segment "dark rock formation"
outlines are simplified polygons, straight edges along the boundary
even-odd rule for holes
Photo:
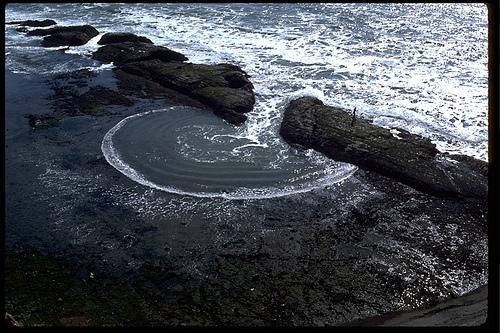
[[[210,108],[214,113],[232,124],[241,125],[246,119],[245,113],[252,111],[255,101],[252,84],[248,79],[248,75],[237,66],[228,64],[211,65],[184,63],[187,59],[184,55],[167,48],[146,43],[129,41],[109,44],[102,47],[92,54],[92,58],[104,62],[112,62],[116,65],[115,72],[117,77],[123,82],[118,85],[127,91],[132,86],[141,87],[138,91],[145,95],[152,93],[156,96],[172,97],[172,95],[178,95],[174,100],[184,100],[189,105],[199,105]],[[119,39],[109,38],[104,41],[132,39],[138,36],[130,34],[115,34]]]
[[[132,33],[107,33],[102,36],[102,37],[98,42],[99,45],[105,45],[115,43],[131,42],[138,43],[136,42],[152,44],[154,43],[151,40],[146,37],[140,36],[138,36]]]
[[[116,67],[114,71],[118,81],[119,90],[142,97],[150,96],[170,99],[179,103],[209,109],[228,122],[235,125],[240,125],[248,118],[243,114],[251,111],[255,103],[255,98],[252,84],[248,79],[248,75],[237,66],[228,64],[209,65],[185,63],[188,59],[182,54],[164,47],[155,45],[148,38],[130,33],[107,33],[97,42],[102,46],[90,56],[96,60],[107,63],[113,63]],[[83,45],[92,38],[98,35],[98,31],[90,25],[59,27],[44,29],[36,29],[26,32],[30,36],[46,36],[41,44],[46,47]],[[73,93],[69,98],[57,98],[61,104],[76,103],[77,107],[68,113],[77,113],[79,107],[81,112],[94,114],[96,110],[90,105],[95,102],[101,105],[109,105],[92,99],[82,102],[81,97]],[[129,105],[121,97],[116,99],[120,105]],[[103,91],[96,93],[101,96]]]
[[[98,31],[90,25],[83,25],[81,26],[70,26],[56,27],[45,29],[36,29],[32,30],[27,33],[28,36],[45,36],[57,34],[62,33],[77,33],[94,34],[94,36],[98,36]]]
[[[207,87],[199,89],[193,91],[193,96],[204,103],[208,106],[213,109],[215,114],[218,115],[232,124],[241,124],[247,119],[242,113],[250,112],[252,110],[255,100],[253,93],[251,91],[226,87]]]
[[[129,63],[121,67],[121,70],[134,75],[140,76],[193,98],[199,101],[214,111],[214,113],[232,124],[241,125],[246,119],[245,113],[251,111],[255,102],[253,87],[246,73],[236,66],[228,64],[209,65],[175,62],[164,62],[157,60],[141,61]]]
[[[159,99],[165,99],[171,102],[178,103],[176,104],[191,106],[203,109],[205,106],[200,102],[190,97],[172,89],[163,86],[155,82],[133,74],[127,73],[120,69],[114,69],[114,74],[118,81],[117,83],[119,92],[127,96],[132,95],[140,98]]]
[[[324,105],[320,100],[312,97],[302,97],[289,103],[285,111],[283,122],[280,129],[281,136],[290,144],[298,144],[307,148],[312,148],[336,160],[354,164],[365,170],[374,171],[425,192],[440,196],[487,198],[487,179],[486,175],[487,163],[467,157],[444,154],[440,154],[430,140],[400,129],[397,138],[388,129],[379,127],[364,119],[360,118],[353,120],[353,115],[345,110]]]
[[[16,24],[21,26],[40,27],[45,27],[53,25],[56,25],[56,22],[53,20],[48,19],[44,20],[32,20],[18,21],[14,21],[6,23],[7,24]]]
[[[25,33],[29,31],[29,29],[25,27],[20,27],[15,29],[16,31]]]
[[[89,25],[85,25],[81,26],[57,27],[45,29],[37,29],[27,32],[27,35],[32,36],[46,36],[42,42],[41,45],[45,47],[68,46],[74,46],[83,45],[89,41],[89,40],[98,35],[98,31],[93,27]]]
[[[121,65],[129,62],[147,60],[158,60],[166,62],[171,61],[184,61],[188,59],[183,55],[167,48],[146,43],[139,43],[125,42],[123,43],[116,43],[104,46],[93,53],[92,58],[99,61],[107,63],[113,62],[116,65]]]

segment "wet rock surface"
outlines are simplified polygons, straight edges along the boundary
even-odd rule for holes
[[[99,34],[97,30],[90,25],[83,25],[81,26],[77,26],[57,27],[45,29],[36,29],[28,31],[26,35],[33,36],[45,36],[41,43],[42,46],[46,47],[69,46],[73,46],[84,45],[91,39]]]
[[[22,32],[27,32],[30,30],[26,27],[20,27],[15,29],[17,30],[15,31]]]
[[[324,105],[320,100],[312,97],[303,97],[290,102],[285,111],[280,131],[281,136],[288,142],[317,150],[334,159],[354,164],[366,170],[374,171],[426,192],[441,196],[487,198],[487,163],[467,157],[444,154],[439,154],[435,146],[429,140],[397,128],[395,136],[389,129],[376,126],[361,118],[355,118],[350,111]]]
[[[97,74],[86,70],[82,70],[72,73],[59,75],[49,81],[54,94],[51,94],[53,113],[61,118],[69,116],[77,116],[86,115],[101,116],[105,114],[109,114],[108,106],[121,106],[130,107],[135,102],[123,94],[115,90],[116,88],[112,86],[106,87],[99,84],[89,84],[88,79],[96,78]]]
[[[116,66],[114,70],[121,92],[145,98],[164,98],[187,105],[211,110],[218,116],[230,123],[236,125],[242,125],[247,118],[244,114],[251,111],[255,103],[255,97],[252,84],[247,73],[237,66],[229,64],[221,64],[211,65],[187,63],[187,58],[182,54],[165,47],[154,45],[148,38],[130,33],[108,33],[103,35],[98,44],[104,45],[91,54],[91,58],[105,63],[112,63]],[[75,46],[85,44],[92,38],[98,35],[98,31],[90,25],[59,27],[26,31],[28,36],[46,36],[42,42],[43,46],[51,47],[56,46]],[[99,104],[99,99],[74,96],[68,103],[85,104],[83,113],[95,113],[91,105],[94,101]],[[122,96],[117,95],[118,105],[126,105]],[[101,104],[109,105],[109,101]],[[102,92],[93,92],[102,95]]]
[[[142,36],[138,36],[134,34],[130,33],[105,33],[98,42],[99,45],[103,45],[115,43],[129,42],[133,42],[135,43],[137,42],[153,44],[151,40],[146,37]]]
[[[23,222],[23,235],[12,231],[21,227],[8,224],[9,247],[29,248],[34,245],[64,259],[75,280],[88,282],[82,294],[68,298],[63,296],[64,302],[82,302],[89,299],[88,295],[97,295],[93,301],[107,307],[93,319],[123,325],[241,325],[316,326],[335,325],[397,311],[431,307],[471,289],[480,281],[485,284],[487,265],[487,241],[484,204],[471,202],[459,203],[454,200],[438,199],[382,176],[361,172],[334,188],[275,200],[228,203],[219,219],[202,217],[186,219],[185,213],[163,215],[154,209],[144,215],[139,211],[158,199],[158,207],[169,207],[178,200],[185,200],[160,193],[149,194],[143,189],[124,190],[128,180],[110,177],[108,165],[90,152],[68,153],[77,141],[87,141],[94,130],[69,140],[59,154],[50,156],[54,174],[41,182],[48,192],[59,188],[60,194],[50,197],[53,217],[48,217],[48,225],[60,230],[56,233],[39,233],[35,241],[30,236],[28,223]],[[137,304],[134,318],[120,315],[125,309],[122,304]],[[138,190],[137,209],[120,199],[131,196]],[[89,189],[84,174],[99,175]],[[54,145],[67,135],[62,132],[49,140]],[[84,309],[72,314],[89,317],[93,313]],[[22,310],[16,302],[11,302],[13,309]],[[17,236],[26,242],[12,242]],[[53,247],[54,236],[60,249]],[[96,280],[88,279],[91,271]],[[11,311],[17,318],[21,312]]]
[[[247,74],[236,66],[228,64],[209,65],[175,62],[165,62],[157,60],[148,60],[129,63],[119,68],[125,72],[142,77],[157,83],[164,87],[175,90],[196,100],[213,110],[216,115],[235,125],[241,125],[246,119],[245,113],[250,112],[253,108],[255,101],[253,86],[249,80]]]
[[[186,95],[140,76],[128,73],[120,69],[114,69],[113,71],[117,81],[118,91],[128,96],[134,96],[139,98],[158,99],[166,100],[179,105],[184,105],[196,107],[202,109],[206,108],[206,106],[200,102]]]
[[[104,62],[113,62],[116,66],[117,78],[127,81],[133,77],[129,76],[140,77],[140,81],[144,82],[143,86],[153,89],[158,94],[163,88],[168,96],[173,91],[180,95],[179,100],[191,99],[196,101],[230,123],[240,126],[246,119],[244,113],[251,112],[255,103],[255,98],[252,84],[249,80],[247,74],[235,65],[225,64],[210,65],[186,63],[187,58],[183,55],[167,48],[137,41],[132,42],[136,36],[129,36],[129,41],[115,43],[103,46],[92,54],[92,58]],[[142,90],[146,94],[150,89]],[[124,85],[131,86],[128,81]]]
[[[148,60],[158,60],[167,62],[170,61],[184,61],[188,59],[185,56],[179,53],[164,47],[156,46],[151,44],[139,42],[121,42],[107,45],[100,48],[92,54],[92,58],[107,63],[113,62],[116,65],[122,65],[130,62]]]

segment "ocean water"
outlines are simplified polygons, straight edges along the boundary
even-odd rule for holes
[[[16,26],[6,26],[6,68],[12,72],[35,76],[47,76],[83,68],[106,72],[114,67],[87,58],[98,47],[97,42],[105,32],[125,31],[147,36],[155,43],[183,53],[194,63],[231,63],[241,66],[250,76],[255,87],[256,103],[245,125],[238,127],[231,126],[210,115],[191,110],[152,112],[129,118],[112,129],[103,139],[103,150],[109,163],[129,177],[144,185],[167,191],[200,196],[241,197],[254,198],[284,195],[338,182],[354,172],[355,167],[327,159],[314,151],[298,152],[282,141],[278,133],[284,108],[291,99],[306,95],[316,96],[328,104],[349,109],[357,107],[359,115],[388,128],[401,128],[432,139],[440,151],[468,155],[487,161],[487,76],[487,8],[485,4],[317,4],[8,4],[5,13],[6,21],[25,19],[54,19],[60,25],[92,24],[101,33],[85,45],[76,47],[43,48],[39,46],[40,37],[29,37],[15,31]],[[177,121],[185,126],[179,133],[172,124]]]

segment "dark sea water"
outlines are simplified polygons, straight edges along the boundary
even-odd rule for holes
[[[286,194],[333,183],[346,177],[354,171],[353,167],[330,161],[313,152],[295,161],[294,153],[277,135],[284,106],[290,99],[305,95],[317,96],[326,103],[351,109],[356,107],[361,115],[382,126],[403,128],[432,139],[441,151],[467,154],[487,161],[487,7],[482,4],[128,4],[14,4],[6,7],[6,20],[52,18],[62,25],[89,23],[96,27],[101,33],[85,45],[67,49],[38,47],[38,37],[27,37],[15,31],[15,26],[6,26],[6,66],[9,71],[43,77],[84,67],[99,71],[111,70],[112,65],[103,65],[84,57],[98,47],[97,42],[104,33],[112,31],[127,31],[146,36],[159,45],[163,45],[185,54],[191,62],[212,63],[227,62],[237,64],[249,73],[254,84],[257,99],[255,108],[243,128],[231,128],[220,122],[219,128],[199,128],[198,118],[193,117],[190,131],[194,134],[186,140],[199,149],[176,147],[184,152],[175,156],[174,161],[190,160],[185,176],[190,178],[202,159],[219,178],[227,172],[221,166],[232,162],[236,173],[227,178],[236,179],[242,187],[241,191],[231,187],[214,190],[191,187],[188,183],[169,186],[168,180],[158,182],[153,170],[165,166],[151,165],[148,170],[142,169],[140,177],[121,168],[126,175],[142,183],[154,183],[156,187],[196,195],[216,195],[232,197],[254,197]],[[259,164],[267,179],[261,184],[244,183],[253,177],[253,169],[245,170],[250,164]],[[198,156],[206,138],[218,134],[217,143],[212,144],[213,152]],[[129,120],[146,129],[151,116]],[[169,137],[168,146],[187,144],[185,140]],[[173,122],[170,112],[155,115],[166,123]],[[159,140],[158,134],[151,127],[147,132],[151,140]],[[130,160],[125,162],[130,170],[141,167]],[[138,151],[132,152],[121,146],[115,150],[129,155]],[[144,154],[149,154],[158,141],[148,148],[144,146]],[[275,168],[288,170],[276,175]],[[133,133],[121,134],[131,137]]]
[[[487,282],[487,238],[480,229],[473,236],[458,223],[443,224],[424,215],[412,222],[402,216],[365,233],[355,249],[349,237],[335,239],[335,250],[316,246],[313,232],[326,236],[332,226],[342,231],[343,218],[367,202],[385,195],[372,185],[358,179],[356,166],[331,160],[311,150],[298,150],[284,143],[278,133],[284,108],[291,99],[306,95],[316,96],[328,104],[358,110],[359,115],[388,128],[398,127],[432,139],[440,151],[465,154],[487,161],[487,8],[485,4],[67,4],[10,4],[5,7],[5,20],[53,19],[60,25],[92,24],[100,34],[83,46],[64,48],[40,48],[40,39],[15,31],[16,25],[5,25],[6,95],[6,244],[81,254],[80,258],[97,258],[113,272],[171,260],[198,278],[216,274],[212,259],[233,245],[251,253],[262,242],[288,265],[307,252],[324,254],[341,285],[344,269],[360,288],[358,298],[372,297],[374,303],[362,308],[338,308],[345,320],[422,305],[431,297],[459,296]],[[104,65],[89,58],[104,32],[132,32],[149,38],[155,43],[185,54],[191,63],[234,63],[246,71],[255,87],[256,104],[243,127],[232,126],[209,112],[152,101],[139,101],[131,108],[117,107],[111,115],[66,117],[56,128],[32,131],[24,114],[51,112],[51,81],[58,75],[86,68],[99,75],[91,84],[113,85],[112,64]],[[403,288],[394,295],[377,281],[377,289],[362,279],[365,266],[404,280]],[[456,251],[469,242],[475,243],[469,253],[480,261],[462,263]],[[416,240],[449,250],[450,257],[442,258],[426,248],[415,246]],[[371,253],[353,263],[349,251],[365,252]],[[416,232],[405,239],[396,227]],[[279,270],[279,260],[272,266]],[[309,241],[313,250],[306,250]]]

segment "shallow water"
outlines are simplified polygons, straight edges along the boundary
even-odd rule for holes
[[[246,199],[267,198],[302,192],[322,186],[330,185],[351,175],[357,168],[351,165],[333,161],[311,151],[299,152],[291,148],[283,149],[284,143],[260,144],[235,134],[234,127],[205,111],[187,107],[172,107],[168,109],[151,111],[131,116],[123,120],[108,132],[103,141],[102,150],[108,162],[128,177],[144,185],[168,192],[203,197],[221,197],[229,199]]]

